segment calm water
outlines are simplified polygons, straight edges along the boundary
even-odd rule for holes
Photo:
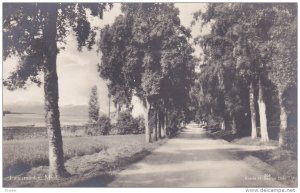
[[[5,114],[7,115],[3,116],[3,125],[4,127],[19,126],[33,126],[31,125],[38,126],[45,126],[44,115],[36,114]],[[76,116],[69,116],[61,115],[60,117],[61,125],[80,125],[84,124],[88,122],[88,117]]]

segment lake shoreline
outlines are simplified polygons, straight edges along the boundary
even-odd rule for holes
[[[38,138],[46,138],[47,136],[47,130],[45,126],[39,126],[35,127],[29,126],[11,126],[7,127],[3,127],[3,139],[4,141],[13,140],[20,140]],[[61,130],[63,138],[64,137],[71,137],[88,136],[87,131],[90,125],[86,124],[81,124],[83,125],[67,125],[61,126]]]
[[[45,127],[45,119],[44,114],[28,113],[16,113],[14,114],[7,114],[3,116],[3,120],[2,127]],[[80,126],[85,124],[88,123],[88,116],[76,115],[66,115],[62,114],[61,116],[60,114],[60,120],[61,126],[77,125]]]

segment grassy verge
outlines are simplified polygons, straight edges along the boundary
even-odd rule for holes
[[[236,135],[234,135],[230,132],[232,131],[222,130],[221,130],[214,132],[212,132],[208,130],[206,134],[209,137],[215,139],[223,139],[229,142],[235,139],[236,137]]]
[[[279,148],[272,150],[265,150],[255,151],[239,152],[235,155],[240,159],[242,159],[254,167],[258,168],[266,174],[268,174],[275,178],[282,183],[290,187],[297,187],[297,167],[298,169],[297,160],[297,154],[293,151],[283,148]],[[274,146],[278,146],[278,141],[274,140],[271,140],[267,143],[262,143],[260,138],[254,139],[254,140],[249,137],[237,138],[237,136],[232,135],[230,131],[217,131],[212,133],[208,132],[206,136],[216,139],[223,139],[233,144],[242,145],[248,145],[263,146],[267,145]]]
[[[105,186],[104,182],[105,182],[113,176],[115,172],[122,169],[129,164],[137,161],[150,153],[154,149],[166,141],[164,140],[149,144],[144,143],[144,135],[115,135],[113,136],[101,136],[64,138],[64,148],[66,160],[65,164],[68,171],[73,175],[69,178],[57,181],[50,181],[46,178],[48,170],[48,156],[47,143],[45,139],[5,141],[3,145],[4,153],[4,165],[8,168],[13,168],[21,164],[27,165],[26,169],[14,175],[11,173],[4,178],[4,187],[29,187],[33,186],[42,187],[81,186]],[[98,178],[96,185],[91,185],[96,181],[92,181]]]
[[[272,178],[284,184],[289,187],[297,187],[297,159],[294,154],[294,153],[288,150],[277,148],[279,149],[271,150],[258,151],[243,153],[239,152],[238,157],[254,167],[259,169],[259,170],[264,172],[265,175],[269,175]]]
[[[47,139],[39,138],[35,139],[15,140],[3,141],[3,171],[4,176],[17,175],[33,167],[45,165],[48,165],[48,143]],[[103,143],[103,136],[97,136],[93,137],[82,137],[78,138],[72,137],[69,138],[67,137],[63,139],[63,144],[65,160],[67,160],[75,156],[80,156],[92,154],[97,153],[107,148],[107,144]]]
[[[252,152],[245,156],[244,155],[244,160],[246,161],[253,166],[258,168],[265,172],[265,174],[269,174],[270,176],[275,178],[276,180],[281,182],[289,187],[297,187],[297,183],[298,179],[297,174],[297,157],[295,153],[289,150],[282,148],[277,148],[279,149]]]

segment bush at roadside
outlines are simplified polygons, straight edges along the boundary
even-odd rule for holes
[[[88,127],[87,131],[86,131],[88,135],[93,135],[91,136],[98,135],[108,135],[110,131],[112,128],[111,121],[110,123],[110,118],[105,115],[101,115],[99,118],[97,123],[95,124],[89,124]]]
[[[297,154],[297,135],[298,137],[297,133],[297,129],[293,128],[287,128],[287,130],[284,135],[284,137],[286,142],[287,143],[283,145],[285,148],[290,150]]]
[[[144,123],[144,119],[143,117],[139,117],[135,118],[131,115],[130,111],[124,111],[120,113],[116,123],[111,132],[111,134],[118,134],[122,135],[131,134],[140,134],[145,132]]]

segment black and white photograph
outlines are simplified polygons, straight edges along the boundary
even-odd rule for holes
[[[243,192],[295,192],[298,187],[297,75],[298,71],[298,2],[99,2],[21,2],[2,2],[2,187],[7,192],[16,192],[16,188],[198,188],[211,188],[215,190],[244,188]]]

